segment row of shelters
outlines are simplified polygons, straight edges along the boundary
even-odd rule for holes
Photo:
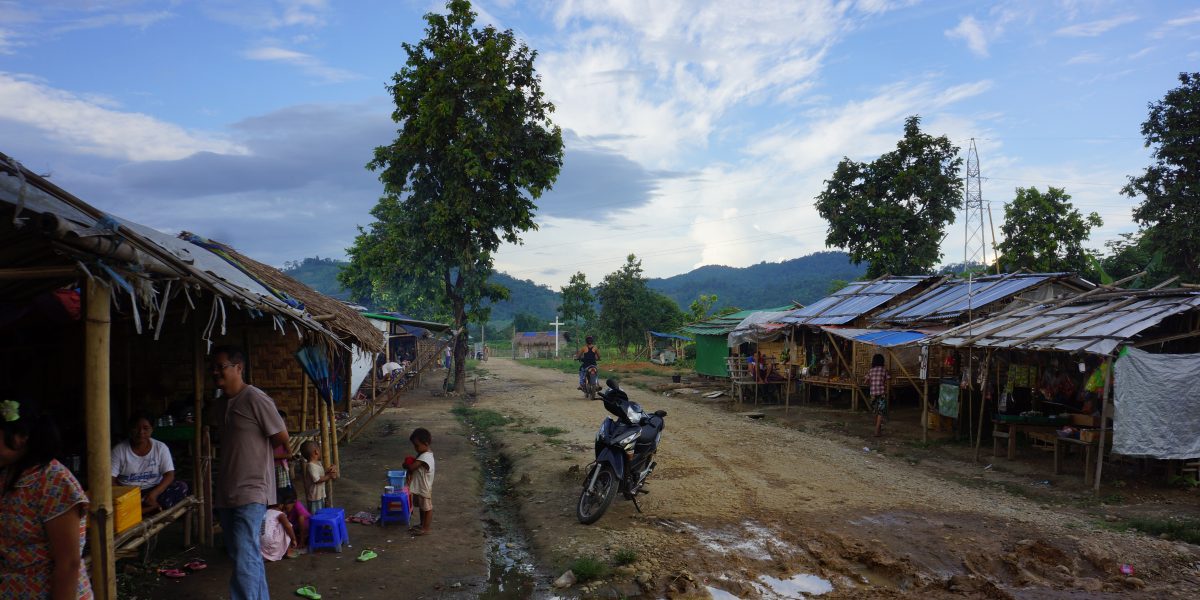
[[[700,366],[759,351],[783,380],[801,382],[806,397],[816,392],[849,397],[852,410],[867,399],[866,378],[873,356],[882,354],[889,377],[889,396],[900,404],[917,402],[923,435],[944,425],[966,432],[978,443],[986,436],[1009,440],[1010,455],[1017,435],[1032,432],[1057,445],[1055,425],[1072,424],[1085,428],[1086,443],[1101,448],[1116,415],[1114,453],[1173,459],[1200,457],[1200,421],[1174,418],[1200,409],[1200,396],[1184,384],[1122,385],[1111,386],[1114,362],[1144,374],[1169,361],[1182,378],[1161,377],[1157,380],[1193,381],[1200,376],[1200,365],[1185,353],[1200,350],[1200,292],[1189,288],[1168,289],[1169,281],[1152,290],[1129,290],[1118,287],[1129,280],[1098,286],[1070,273],[1021,272],[974,277],[888,276],[853,283],[811,305],[783,312],[750,311],[737,315],[739,322],[762,321],[755,326],[761,340],[782,340],[750,350],[744,344],[756,338],[737,334],[733,316],[685,326],[687,333],[709,332],[714,341],[725,332],[725,346],[697,343],[697,373],[720,376],[719,371],[701,371]],[[1156,420],[1173,420],[1174,431],[1152,435]],[[1069,423],[1045,415],[1083,413]],[[1095,461],[1095,479],[1097,487],[1101,461]]]

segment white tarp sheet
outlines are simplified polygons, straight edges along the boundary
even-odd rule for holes
[[[776,324],[781,317],[789,315],[791,311],[758,311],[746,317],[727,336],[727,347],[734,348],[745,342],[757,343],[773,341],[783,335],[785,328]]]
[[[1160,459],[1187,459],[1200,457],[1200,379],[1200,354],[1154,354],[1129,348],[1116,360],[1113,373],[1115,413],[1114,417],[1113,452],[1125,455],[1154,457]]]

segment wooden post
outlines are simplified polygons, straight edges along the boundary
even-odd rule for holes
[[[213,497],[212,484],[212,453],[211,431],[209,426],[202,426],[201,444],[203,467],[203,474],[201,480],[201,484],[203,488],[203,496],[208,499],[211,506]],[[211,510],[206,509],[201,512],[203,532],[202,543],[209,546],[213,545],[214,539],[213,515]]]
[[[93,590],[97,599],[116,600],[115,556],[113,523],[111,517],[113,513],[111,466],[110,402],[110,360],[111,312],[110,287],[98,279],[89,278],[86,283],[86,313],[84,357],[85,411],[87,443],[87,461],[89,500],[87,521],[91,563],[90,573]]]
[[[321,402],[325,409],[325,416],[327,424],[327,432],[329,443],[325,448],[325,458],[327,465],[335,465],[337,456],[337,442],[336,423],[333,410],[333,402]],[[326,506],[332,506],[334,501],[333,485],[332,480],[326,482]]]
[[[309,410],[309,391],[307,378],[302,369],[301,373],[302,403],[300,431],[305,432],[309,430],[308,424]]]
[[[978,462],[982,439],[982,432],[984,417],[986,410],[986,401],[987,387],[985,385],[981,387],[981,405],[976,436],[973,462]],[[986,366],[988,361],[993,360],[994,356],[993,351],[989,350],[984,361],[983,369],[986,375]],[[998,365],[997,368],[997,378],[998,376]],[[986,384],[986,376],[984,382]]]
[[[1105,362],[1105,379],[1102,397],[1102,414],[1097,449],[1095,454],[1096,458],[1095,474],[1093,484],[1095,493],[1099,493],[1100,488],[1106,438],[1106,432],[1108,421],[1112,416],[1110,408],[1111,402],[1111,393],[1113,358],[1108,356]]]
[[[922,442],[924,443],[928,442],[928,418],[929,404],[928,400],[929,384],[929,378],[928,380],[929,370],[927,366],[926,379],[925,377],[922,398],[922,408],[923,408],[921,417],[922,423]]]
[[[193,399],[194,403],[193,418],[194,433],[193,448],[193,484],[197,498],[200,502],[199,518],[195,520],[199,543],[206,544],[207,538],[204,532],[204,527],[208,519],[206,515],[211,513],[211,504],[204,494],[205,488],[203,484],[204,473],[203,462],[203,451],[201,437],[201,429],[203,421],[204,361],[204,343],[200,336],[199,318],[192,318],[193,344]]]

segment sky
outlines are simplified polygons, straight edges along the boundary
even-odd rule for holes
[[[1200,6],[1193,1],[1019,0],[964,2],[926,0],[800,0],[789,2],[725,0],[487,0],[474,3],[481,24],[511,29],[539,54],[535,64],[565,140],[564,166],[554,187],[538,200],[537,229],[495,255],[498,270],[558,288],[577,270],[595,283],[635,252],[649,276],[668,276],[710,264],[742,266],[823,251],[826,227],[812,203],[841,157],[866,161],[894,148],[908,115],[920,115],[924,132],[947,136],[964,151],[974,138],[980,158],[984,195],[998,236],[1004,208],[1018,186],[1064,187],[1080,210],[1099,213],[1104,221],[1088,244],[1093,248],[1136,228],[1120,186],[1150,163],[1140,130],[1148,105],[1178,85],[1178,72],[1200,70]],[[34,0],[0,0],[0,150],[102,210],[169,232],[187,230],[231,244],[252,257],[276,265],[310,256],[342,258],[382,192],[376,174],[364,168],[374,149],[396,137],[386,85],[406,59],[401,44],[422,38],[425,13],[444,10],[444,3],[412,0]],[[943,263],[963,261],[962,218],[947,227]]]

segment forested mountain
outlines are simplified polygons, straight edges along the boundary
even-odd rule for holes
[[[856,266],[850,262],[847,253],[830,251],[817,253],[776,263],[765,262],[742,268],[713,265],[701,267],[687,273],[660,279],[649,279],[648,286],[676,300],[684,309],[701,294],[714,294],[718,296],[717,307],[760,308],[779,306],[795,301],[808,304],[828,294],[831,282],[836,280],[849,281],[861,278],[866,270],[866,265]]]
[[[851,265],[846,254],[841,252],[821,252],[776,263],[765,262],[742,268],[722,266],[704,266],[687,273],[665,278],[648,279],[648,286],[674,299],[684,311],[701,294],[717,294],[717,307],[759,308],[784,305],[794,301],[806,304],[826,295],[834,280],[849,281],[862,277],[866,267]],[[528,280],[520,280],[503,273],[495,273],[491,280],[510,289],[510,299],[494,306],[490,317],[493,322],[511,321],[516,314],[523,313],[552,321],[560,302],[557,291]],[[341,299],[349,299],[349,294],[337,283],[337,273],[347,263],[331,259],[307,258],[300,261],[285,263],[284,272],[322,293]]]

